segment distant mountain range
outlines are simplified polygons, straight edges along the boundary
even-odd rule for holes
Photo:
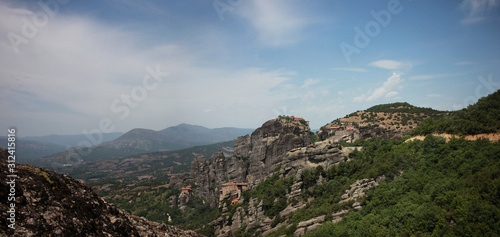
[[[79,134],[75,135],[58,135],[36,136],[21,137],[22,140],[36,141],[39,142],[47,142],[59,145],[65,147],[74,147],[79,145],[77,144],[88,139],[85,134]],[[123,135],[123,132],[116,132],[112,133],[106,133],[102,134],[102,142],[106,142],[114,140]],[[88,134],[88,136],[95,136],[95,134]],[[97,145],[99,144],[94,144]]]
[[[50,142],[42,141],[36,141],[28,140],[21,138],[16,140],[16,161],[24,163],[30,160],[63,151],[67,148],[61,145]],[[7,137],[4,136],[0,136],[0,147],[7,148]]]
[[[29,163],[49,168],[56,169],[65,166],[69,166],[86,162],[91,162],[114,159],[138,154],[155,152],[160,151],[169,151],[233,140],[238,137],[251,133],[254,129],[228,128],[219,128],[211,129],[201,126],[185,124],[181,124],[158,131],[147,129],[136,128],[126,133],[113,140],[91,147],[74,147],[59,153],[46,156],[29,161]]]
[[[17,154],[16,158],[18,162],[27,162],[34,159],[65,151],[68,148],[77,146],[79,142],[88,140],[86,136],[82,134],[77,135],[59,135],[37,136],[21,137],[17,138],[16,146],[16,150]],[[106,142],[114,140],[124,134],[122,133],[108,133],[102,135],[102,142]],[[7,137],[3,136],[0,136],[0,147],[7,147]],[[95,134],[89,134],[89,136],[95,136]]]

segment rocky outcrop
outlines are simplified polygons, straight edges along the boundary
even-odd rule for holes
[[[175,227],[149,221],[144,218],[133,216],[112,206],[100,198],[91,189],[80,182],[68,176],[29,165],[22,165],[18,164],[15,168],[17,176],[13,185],[6,183],[7,175],[11,175],[7,168],[7,152],[3,148],[0,152],[0,181],[0,190],[2,202],[0,206],[0,223],[3,227],[0,231],[0,236],[202,236],[192,231],[188,231]],[[6,200],[8,200],[7,195],[11,193],[11,188],[14,188],[15,206],[15,229],[8,228],[7,212],[10,207]]]
[[[205,198],[210,203],[211,207],[215,207],[218,199],[219,191],[222,185],[230,180],[237,182],[242,182],[245,180],[248,164],[240,157],[233,156],[228,159],[225,158],[224,153],[221,151],[211,156],[207,161],[203,156],[198,157],[192,161],[191,168],[191,172],[196,188],[193,190],[195,195]]]
[[[362,210],[362,204],[360,199],[365,196],[366,191],[379,185],[379,183],[386,180],[386,176],[381,176],[371,180],[365,179],[358,180],[350,186],[351,188],[345,191],[345,192],[341,197],[340,203],[348,202],[353,200],[352,208],[357,211]],[[343,217],[348,214],[351,209],[345,209],[332,214],[333,219],[332,222],[337,223],[342,220]]]
[[[325,215],[321,216],[304,221],[301,222],[297,225],[297,229],[294,233],[295,236],[301,236],[307,233],[311,232],[315,230],[320,226],[322,225],[325,220]]]
[[[300,169],[307,169],[314,168],[318,166],[322,166],[326,168],[341,161],[346,157],[342,150],[341,146],[331,140],[327,140],[308,145],[309,146],[293,149],[285,154],[286,160],[282,161],[285,169],[292,169],[296,171]]]
[[[386,139],[400,139],[411,132],[411,130],[395,129],[391,129],[379,127],[361,126],[359,128],[359,136],[358,140],[361,139],[369,139],[375,137]]]
[[[238,138],[235,143],[235,151],[233,156],[248,157],[249,161],[249,165],[246,180],[250,185],[254,185],[264,179],[270,174],[274,172],[276,168],[283,165],[287,152],[295,148],[304,147],[311,144],[310,133],[310,129],[307,123],[293,120],[291,117],[281,117],[266,122],[252,133],[250,137],[247,136]]]
[[[375,137],[386,139],[400,139],[411,132],[411,130],[405,129],[396,129],[365,125],[367,124],[363,124],[358,126],[355,128],[347,130],[340,130],[334,131],[320,130],[317,135],[320,140],[324,140],[331,139],[337,142],[342,142],[342,141],[350,143],[360,140],[364,140],[369,139]]]
[[[359,199],[365,196],[366,191],[374,187],[378,186],[380,181],[385,181],[385,176],[381,176],[374,180],[365,179],[357,180],[355,183],[351,184],[351,188],[345,191],[345,193],[341,196],[342,200],[339,203],[347,202],[352,200],[355,201],[353,205],[354,210],[360,210],[362,207],[360,203],[358,201]]]
[[[203,157],[196,158],[191,164],[191,173],[197,187],[194,194],[205,198],[210,202],[211,206],[215,206],[219,190],[224,183],[231,182],[241,182],[248,183],[248,189],[252,188],[275,172],[277,168],[281,168],[280,173],[283,177],[296,174],[301,170],[322,166],[326,168],[345,159],[351,150],[344,150],[332,139],[311,144],[309,125],[305,120],[298,121],[289,117],[281,117],[266,122],[251,134],[236,139],[234,155],[227,160],[221,151],[207,160]],[[300,183],[293,186],[290,198],[300,194]]]
[[[257,229],[263,232],[270,230],[272,221],[269,217],[265,216],[263,209],[263,201],[261,201],[257,204],[257,198],[253,198],[249,200],[248,211],[245,211],[243,207],[238,207],[234,212],[233,216],[228,216],[227,210],[229,210],[224,206],[222,210],[223,211],[222,216],[208,224],[214,226],[215,230],[215,236],[221,237],[222,236],[233,236],[234,232],[241,231],[247,232],[251,229]],[[246,227],[242,229],[245,225]]]
[[[309,126],[305,120],[297,121],[289,117],[281,117],[266,122],[251,134],[236,139],[234,155],[226,159],[221,151],[207,160],[203,157],[199,157],[192,161],[191,172],[196,187],[194,194],[207,199],[211,206],[216,206],[216,201],[222,184],[229,182],[248,183],[249,188],[255,187],[260,181],[265,179],[279,167],[288,167],[287,162],[290,161],[288,157],[287,152],[293,149],[306,146],[311,144]],[[297,167],[300,166],[300,161],[297,161]],[[299,156],[293,159],[299,159]]]

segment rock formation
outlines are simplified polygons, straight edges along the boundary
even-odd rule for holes
[[[144,218],[133,216],[112,206],[100,198],[91,189],[80,182],[68,176],[33,166],[16,164],[15,171],[15,185],[7,184],[7,175],[12,175],[7,168],[7,160],[8,154],[5,149],[0,149],[0,180],[3,180],[0,184],[1,201],[0,208],[0,236],[202,236],[192,231],[188,231],[175,227],[149,221]],[[7,195],[11,193],[12,186],[14,186],[15,208],[15,229],[8,228],[7,212],[10,208]]]
[[[279,167],[283,176],[294,174],[305,168],[313,168],[320,165],[327,167],[345,159],[346,153],[332,139],[312,144],[310,136],[310,130],[306,121],[290,117],[281,117],[266,122],[251,134],[236,139],[234,155],[226,160],[222,152],[215,154],[207,160],[203,157],[198,157],[192,162],[191,171],[195,186],[194,193],[206,199],[214,207],[222,185],[229,182],[248,183],[248,188],[252,188],[275,172]]]

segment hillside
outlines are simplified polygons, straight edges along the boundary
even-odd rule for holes
[[[454,112],[449,116],[439,119],[426,121],[412,132],[413,135],[425,135],[435,133],[444,133],[462,135],[473,135],[485,133],[496,133],[500,132],[500,89],[494,93],[480,99],[479,99],[477,103],[459,111]]]
[[[65,151],[33,160],[28,162],[31,164],[56,170],[64,169],[64,167],[76,165],[88,162],[92,162],[115,159],[133,155],[161,151],[165,151],[178,150],[190,147],[210,144],[232,140],[239,136],[245,135],[252,131],[251,129],[228,128],[210,129],[193,125],[182,124],[180,125],[168,128],[161,131],[156,131],[148,129],[134,129],[126,133],[114,140],[90,147],[74,147]]]
[[[215,236],[355,236],[447,235],[495,236],[499,234],[500,206],[498,192],[500,181],[500,143],[480,139],[473,141],[455,138],[448,141],[438,137],[429,136],[422,141],[404,142],[404,139],[392,140],[374,137],[369,140],[360,139],[354,143],[341,142],[342,146],[355,146],[360,149],[349,154],[348,159],[339,159],[335,165],[322,164],[311,167],[305,166],[295,172],[288,172],[294,168],[290,165],[282,166],[272,175],[249,190],[242,192],[240,197],[234,194],[225,197],[218,204],[221,215],[208,224],[213,228],[210,233]],[[405,113],[406,108],[394,105],[371,107],[367,113]],[[438,120],[442,113],[430,111],[419,113],[434,114],[421,119]],[[327,151],[323,147],[323,153],[304,152],[312,161]],[[484,113],[485,106],[474,113]],[[318,147],[324,141],[310,145]],[[351,119],[359,114],[345,117]],[[352,132],[358,128],[352,128]]]
[[[227,127],[210,129],[202,126],[186,124],[181,124],[176,126],[170,127],[158,132],[168,135],[167,136],[175,138],[177,141],[181,141],[190,144],[190,146],[197,145],[202,145],[211,144],[216,142],[227,141],[232,140],[240,136],[252,133],[254,129],[249,129],[233,128]]]
[[[19,162],[27,162],[34,159],[45,156],[57,153],[64,151],[66,147],[55,143],[44,141],[36,141],[28,140],[25,138],[17,139],[17,143]],[[7,147],[7,141],[8,141],[7,137],[0,137],[0,147]]]
[[[265,123],[250,135],[238,138],[235,143],[235,153],[228,158],[216,153],[209,158],[199,157],[192,162],[190,176],[178,177],[168,185],[164,182],[143,181],[127,188],[123,196],[104,185],[97,186],[102,194],[114,195],[112,202],[137,214],[168,222],[159,210],[164,210],[172,219],[170,223],[186,226],[209,236],[361,236],[374,235],[387,236],[410,235],[499,235],[500,206],[497,195],[500,173],[500,145],[486,140],[445,139],[429,136],[423,140],[385,139],[387,133],[375,134],[368,141],[362,134],[368,129],[392,130],[399,129],[404,122],[418,124],[424,121],[437,121],[449,113],[430,109],[414,107],[405,103],[375,106],[335,121],[341,126],[354,122],[358,126],[344,127],[341,136],[334,135],[313,143],[314,137],[303,119],[283,116]],[[400,123],[400,127],[381,127],[390,115]],[[249,190],[237,191],[225,188],[231,181]],[[190,192],[181,191],[181,187],[190,187]],[[190,217],[189,225],[183,217]],[[147,203],[157,203],[153,207]]]
[[[361,126],[377,125],[382,128],[387,129],[397,129],[403,131],[409,131],[425,120],[432,118],[434,119],[442,117],[448,114],[448,112],[433,110],[435,109],[416,107],[406,103],[397,102],[399,103],[383,104],[374,106],[369,108],[364,111],[358,111],[348,115],[345,117],[333,122],[331,125],[346,123],[355,123]]]
[[[78,146],[78,143],[88,139],[87,136],[98,137],[97,133],[86,134],[64,135],[55,135],[57,134],[42,136],[31,136],[21,137],[22,140],[26,140],[38,142],[47,142],[56,144],[65,147],[73,147]],[[102,141],[101,143],[110,141],[114,140],[124,134],[120,132],[114,132],[112,133],[101,133],[102,137]],[[97,145],[99,144],[94,144]]]
[[[375,106],[352,114],[324,126],[339,126],[334,134],[321,138],[321,131],[316,135],[312,133],[306,120],[290,116],[281,116],[266,122],[251,134],[237,138],[232,151],[229,144],[222,143],[177,151],[149,153],[73,167],[71,175],[86,180],[101,197],[132,214],[160,222],[181,226],[209,236],[389,236],[465,235],[494,236],[499,234],[500,206],[498,192],[500,181],[500,143],[481,139],[473,140],[428,136],[421,140],[397,139],[412,131],[402,123],[412,124],[433,123],[456,114],[417,107],[404,103],[396,103]],[[492,110],[491,106],[472,107],[478,115]],[[391,117],[393,124],[382,124]]]
[[[368,139],[374,137],[396,139],[400,139],[411,132],[411,130],[426,120],[440,118],[449,114],[449,112],[439,111],[432,109],[413,106],[407,103],[399,103],[383,104],[374,106],[367,109],[368,110],[354,112],[342,118],[337,119],[321,127],[317,134],[319,140],[323,140],[331,138],[336,139],[346,139],[352,142],[361,139]]]
[[[0,191],[2,198],[2,203],[0,207],[0,224],[4,227],[0,229],[0,236],[139,236],[202,236],[192,231],[188,231],[175,227],[150,221],[129,214],[112,206],[101,199],[89,188],[80,182],[65,175],[28,165],[19,165],[15,167],[17,177],[14,178],[15,191],[11,191],[11,185],[6,182],[0,182]],[[0,149],[0,163],[1,167],[7,167],[7,158],[8,154],[6,149]],[[11,174],[7,169],[1,168],[0,179],[5,180],[13,180],[6,177]],[[7,215],[11,204],[15,205],[14,215],[8,214],[15,219],[8,219]],[[8,194],[14,194],[15,202],[8,201]],[[12,228],[7,227],[10,223]]]
[[[232,156],[234,149],[234,141],[228,141],[214,144],[189,148],[173,151],[157,152],[134,155],[123,158],[95,162],[68,167],[61,171],[68,172],[73,178],[81,179],[92,184],[102,182],[104,185],[106,180],[118,181],[122,183],[133,183],[143,180],[156,179],[164,181],[170,179],[173,175],[188,172],[193,159],[199,156],[209,156],[219,151],[224,151],[227,156]]]

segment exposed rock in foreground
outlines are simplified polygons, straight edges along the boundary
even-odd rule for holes
[[[0,222],[0,236],[203,236],[195,232],[149,221],[144,218],[136,217],[116,208],[102,200],[88,187],[68,176],[29,165],[16,164],[15,193],[15,230],[7,227],[10,223],[6,217],[10,203],[8,199],[11,186],[7,183],[11,178],[6,177],[10,174],[7,168],[8,150],[1,148],[0,153],[0,195],[0,211],[1,215]]]

